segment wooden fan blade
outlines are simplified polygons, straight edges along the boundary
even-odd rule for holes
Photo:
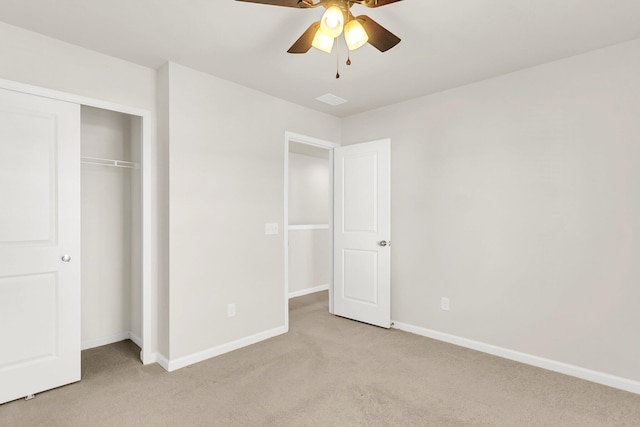
[[[312,24],[293,45],[289,48],[288,53],[298,54],[302,54],[308,52],[312,46],[313,39],[320,26],[320,21],[319,21]]]
[[[401,0],[364,0],[361,4],[367,7],[373,8],[383,6],[400,1],[403,1]]]
[[[400,43],[401,39],[386,29],[366,15],[361,15],[356,18],[363,26],[369,38],[368,43],[370,44],[380,51],[385,52]]]
[[[237,1],[262,4],[288,7],[299,8],[303,8],[308,7],[311,2],[310,0],[305,0],[301,1],[297,0],[235,0]]]

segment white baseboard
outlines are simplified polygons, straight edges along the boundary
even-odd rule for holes
[[[288,332],[285,326],[280,327],[269,330],[250,336],[228,343],[173,360],[169,360],[158,354],[157,359],[159,364],[168,371],[171,372],[202,361],[233,351],[259,342]]]
[[[322,285],[311,288],[305,289],[299,291],[291,292],[287,295],[289,299],[306,295],[318,292],[325,291],[329,289],[329,284],[324,284],[326,285]]]
[[[81,350],[85,350],[93,348],[111,344],[129,339],[133,342],[139,347],[142,348],[142,339],[136,335],[131,332],[123,332],[111,336],[95,339],[83,341],[81,344]]]
[[[156,363],[157,363],[167,371],[169,371],[169,361],[166,357],[159,353],[153,353],[152,357],[150,358]]]
[[[401,330],[437,340],[486,353],[522,363],[556,372],[630,392],[640,394],[640,382],[633,380],[560,362],[508,349],[428,329],[394,321],[391,327]]]
[[[143,342],[141,338],[132,332],[127,333],[129,334],[128,338],[139,347],[142,349],[142,342]]]
[[[94,339],[90,340],[82,341],[81,346],[81,350],[85,350],[93,348],[111,344],[129,339],[131,339],[131,332],[123,332],[111,336]],[[141,343],[140,339],[136,337],[139,341]],[[136,342],[136,344],[141,345]]]

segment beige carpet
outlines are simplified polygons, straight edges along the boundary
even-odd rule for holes
[[[143,367],[137,359],[138,348],[128,341],[83,352],[83,380],[79,383],[40,394],[32,401],[16,401],[0,406],[0,426],[384,426],[640,426],[640,396],[394,330],[389,331],[332,316],[327,313],[327,294],[325,292],[291,300],[291,333],[168,374],[157,365]]]

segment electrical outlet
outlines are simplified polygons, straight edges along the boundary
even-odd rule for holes
[[[441,300],[441,309],[445,311],[449,311],[450,309],[450,303],[449,298],[445,297],[442,297]]]
[[[228,317],[234,317],[236,314],[236,308],[235,304],[228,304]]]

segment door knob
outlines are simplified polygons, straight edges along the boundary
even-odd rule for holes
[[[66,263],[70,262],[71,260],[71,256],[67,254],[66,254],[62,256],[61,260]]]
[[[388,242],[387,244],[387,241],[383,240],[384,241],[380,241],[379,244],[379,245],[383,247],[387,246]]]

